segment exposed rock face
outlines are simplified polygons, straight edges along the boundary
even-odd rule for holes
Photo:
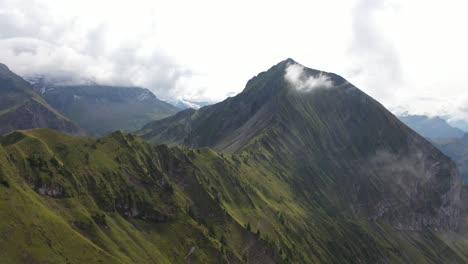
[[[63,197],[65,193],[64,189],[60,186],[48,185],[41,185],[43,186],[36,187],[38,193],[42,195],[45,195],[50,196],[56,198]]]
[[[352,206],[354,212],[358,214],[366,212],[370,220],[386,220],[399,230],[421,230],[425,228],[446,229],[454,229],[458,227],[461,206],[460,196],[462,185],[462,181],[457,168],[454,163],[440,153],[418,151],[408,154],[394,154],[387,151],[379,151],[361,167],[362,174],[372,178],[377,174],[382,184],[379,190],[373,190],[367,185],[356,184],[352,189],[354,193],[354,202]]]

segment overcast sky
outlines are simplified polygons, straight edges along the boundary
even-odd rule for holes
[[[242,91],[248,79],[289,57],[308,67],[338,73],[395,112],[405,111],[437,115],[447,115],[454,119],[468,119],[468,14],[467,0],[368,0],[244,1],[200,0],[196,1],[112,0],[0,0],[0,61],[21,75],[42,74],[72,74],[106,84],[135,85],[149,88],[158,96],[167,100],[181,98],[197,101],[216,101]]]

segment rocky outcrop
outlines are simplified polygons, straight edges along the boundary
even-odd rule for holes
[[[352,188],[355,201],[351,207],[355,213],[360,214],[366,212],[368,218],[372,221],[383,220],[389,222],[396,228],[402,230],[421,230],[425,228],[444,229],[454,229],[458,227],[461,206],[460,199],[460,194],[462,186],[462,181],[456,166],[449,159],[436,160],[425,157],[423,153],[418,156],[406,156],[396,157],[388,153],[384,154],[380,153],[361,169],[379,172],[378,180],[384,183],[378,188],[372,187],[369,181],[363,181]],[[371,177],[377,177],[367,171],[362,174]]]

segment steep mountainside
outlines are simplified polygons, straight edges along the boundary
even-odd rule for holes
[[[0,64],[0,134],[4,134],[13,130],[41,127],[50,128],[72,134],[84,134],[84,131],[63,116],[41,98],[26,81],[9,70],[7,66]]]
[[[420,115],[404,115],[398,117],[401,121],[417,132],[421,135],[427,138],[459,138],[463,137],[464,132],[457,128],[451,126],[443,119],[439,117],[431,117]]]
[[[327,190],[331,193],[338,191],[339,195],[329,201],[333,205],[357,212],[363,212],[372,218],[385,218],[402,228],[419,228],[426,225],[450,226],[457,215],[455,204],[459,199],[461,184],[455,165],[445,156],[428,142],[403,124],[376,101],[366,95],[339,76],[304,68],[290,59],[280,63],[249,81],[244,91],[237,96],[215,105],[202,108],[196,111],[187,110],[167,119],[151,123],[142,130],[141,135],[150,142],[159,143],[180,144],[192,147],[211,147],[222,152],[247,153],[262,158],[269,157],[286,167],[292,184],[305,191],[316,190]],[[432,204],[445,205],[429,218],[424,214],[433,211]],[[417,205],[421,211],[415,211],[411,208]],[[322,181],[318,175],[322,175],[327,179]],[[442,195],[437,199],[433,193]]]
[[[45,100],[63,114],[84,128],[95,133],[100,135],[117,130],[134,131],[139,129],[147,123],[175,114],[180,110],[177,107],[160,100],[152,93],[147,89],[135,87],[124,87],[93,85],[74,86],[70,85],[66,86],[60,86],[49,84],[49,86],[44,86],[44,82],[36,83],[36,90],[41,91],[41,94]]]
[[[187,110],[169,118],[153,122],[144,127],[140,133],[143,138],[154,143],[178,144],[193,147],[210,147],[222,152],[248,156],[259,166],[274,168],[268,178],[279,180],[278,184],[288,186],[294,195],[294,201],[305,206],[307,212],[325,212],[323,218],[353,216],[371,221],[382,221],[399,230],[411,230],[456,228],[459,220],[461,179],[454,163],[422,137],[407,127],[377,102],[337,75],[305,68],[289,58],[250,80],[241,94],[217,104],[196,110]],[[309,228],[297,223],[294,232],[277,226],[278,233],[310,234]],[[250,212],[251,219],[266,219],[258,212]],[[304,251],[310,250],[313,237],[305,243]],[[293,213],[286,211],[287,218],[294,218]],[[277,200],[283,200],[279,194]],[[263,191],[268,192],[273,186]]]

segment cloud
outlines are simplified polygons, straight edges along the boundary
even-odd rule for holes
[[[310,92],[316,89],[324,88],[324,89],[333,87],[333,83],[328,76],[320,72],[317,76],[310,75],[306,73],[304,67],[299,64],[289,64],[286,69],[284,77],[286,81],[287,81],[297,90],[303,92]]]
[[[404,77],[399,55],[390,38],[387,37],[379,26],[380,17],[381,13],[387,9],[386,0],[358,0],[352,11],[352,38],[348,50],[352,63],[349,70],[350,77],[358,80],[371,95],[375,96],[382,100],[383,99],[390,101],[395,94],[395,90],[402,87]]]
[[[168,100],[180,98],[190,101],[220,101],[230,92],[243,90],[246,80],[286,58],[292,57],[310,67],[339,74],[386,106],[400,107],[409,112],[428,112],[439,114],[447,112],[446,103],[454,100],[466,92],[468,60],[468,38],[463,34],[467,20],[464,1],[455,0],[446,5],[440,1],[368,0],[341,1],[297,0],[292,4],[279,1],[238,1],[228,4],[221,1],[103,0],[58,1],[52,0],[0,0],[0,60],[19,74],[74,74],[77,79],[84,78],[107,84],[142,86],[151,89],[158,97]],[[420,101],[420,97],[431,97],[434,102]],[[449,110],[463,116],[460,110]],[[267,4],[270,12],[262,12]]]
[[[71,80],[93,80],[100,84],[138,86],[146,87],[153,91],[158,97],[169,100],[176,98],[182,94],[204,93],[205,86],[192,86],[189,80],[197,75],[194,71],[176,61],[159,46],[156,39],[157,33],[152,27],[151,21],[139,20],[134,26],[131,21],[119,24],[126,9],[111,11],[116,13],[114,17],[110,17],[105,21],[94,20],[88,21],[88,17],[69,9],[57,8],[52,2],[36,0],[6,0],[0,7],[0,62],[6,64],[17,73],[24,76],[45,74],[54,77],[68,75]]]

